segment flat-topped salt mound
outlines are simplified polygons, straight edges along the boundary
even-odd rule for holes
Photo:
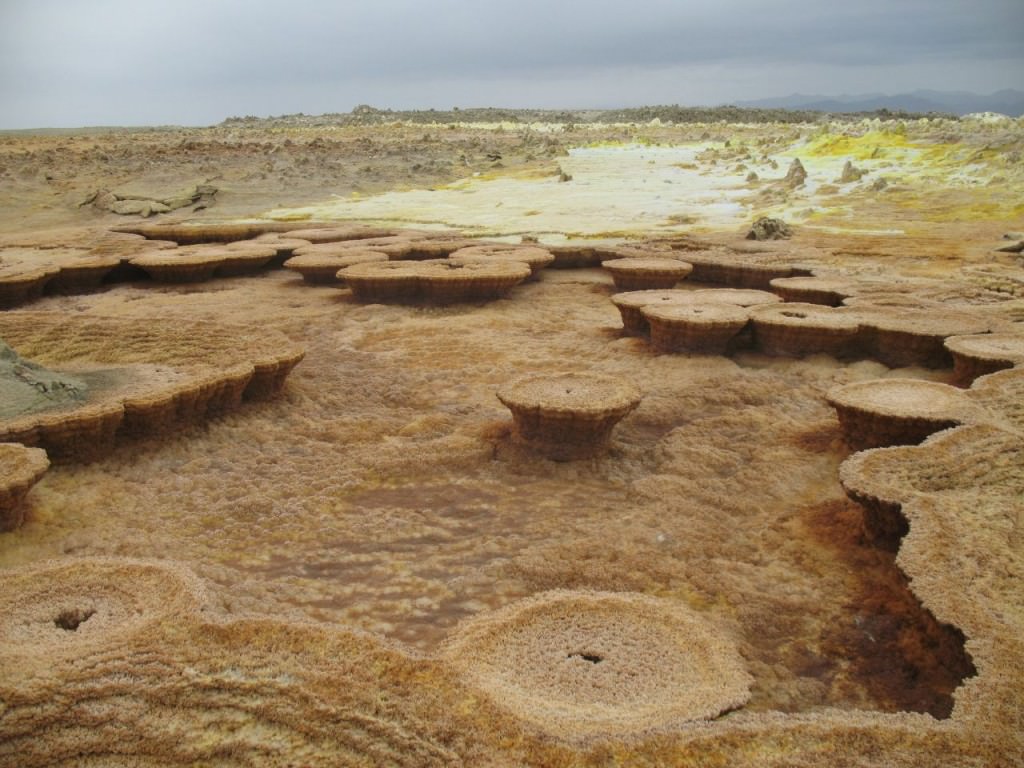
[[[711,720],[726,712],[740,708],[749,698],[752,681],[731,638],[701,616],[678,603],[637,594],[555,590],[516,602],[504,608],[463,623],[444,649],[444,657],[472,684],[488,695],[494,703],[537,728],[560,739],[575,741],[623,736],[676,727],[690,721]]]
[[[389,261],[388,255],[377,250],[349,248],[327,251],[318,251],[306,250],[300,247],[301,254],[295,255],[284,262],[284,267],[300,274],[307,283],[320,285],[341,284],[345,282],[339,275],[340,271],[352,265],[371,262],[384,262]]]
[[[690,304],[694,302],[693,291],[670,290],[644,290],[623,292],[614,294],[611,298],[612,303],[618,308],[622,319],[624,331],[631,335],[646,335],[649,331],[649,326],[642,313],[643,308],[651,305],[664,306],[676,304]]]
[[[170,618],[183,621],[198,610],[203,600],[203,588],[190,572],[166,563],[118,558],[65,558],[2,571],[5,589],[0,594],[0,665],[6,669],[47,667],[65,659],[84,656],[99,650],[112,650],[151,624]]]
[[[863,326],[871,331],[871,356],[890,367],[900,367],[918,365],[935,368],[952,367],[953,362],[950,354],[944,345],[945,339],[951,336],[983,333],[991,330],[992,321],[975,314],[953,311],[947,308],[939,307],[916,310],[910,307],[901,310],[883,309],[872,311],[861,305],[857,305],[861,312]]]
[[[23,521],[22,503],[30,490],[46,472],[50,464],[45,451],[14,443],[0,443],[0,532],[12,530],[20,526]]]
[[[384,302],[422,301],[443,304],[465,301],[486,301],[499,298],[531,275],[528,264],[517,262],[459,262],[447,259],[438,260],[370,262],[359,263],[341,270],[337,276],[348,284],[357,300],[368,302]]]
[[[516,437],[542,454],[557,461],[565,461],[595,456],[606,450],[614,426],[639,405],[641,398],[640,390],[629,381],[597,374],[581,373],[539,374],[522,378],[506,385],[497,392],[497,398],[512,411]]]
[[[140,235],[148,239],[172,241],[180,245],[189,245],[209,243],[225,243],[252,239],[268,233],[287,233],[295,230],[316,228],[317,224],[309,222],[285,222],[266,221],[246,223],[212,223],[150,224],[115,227],[112,232]]]
[[[664,305],[647,305],[640,310],[650,326],[651,343],[654,348],[663,352],[688,352],[706,354],[725,354],[730,343],[748,324],[750,309],[723,302]]]
[[[122,434],[155,434],[237,407],[243,399],[264,399],[278,394],[290,372],[305,353],[280,333],[264,329],[253,330],[237,326],[183,321],[138,323],[135,319],[88,316],[68,317],[62,313],[10,312],[0,314],[0,334],[21,356],[56,370],[71,368],[77,377],[97,377],[105,383],[103,390],[53,408],[11,415],[0,420],[0,440],[44,447],[54,460],[88,460],[105,453]]]
[[[854,281],[837,278],[810,276],[798,277],[777,278],[770,281],[770,288],[777,293],[787,302],[801,302],[831,306],[838,306],[850,297],[856,295],[857,289]]]
[[[977,378],[1003,369],[1024,365],[1024,334],[1016,333],[991,333],[947,337],[944,342],[945,347],[953,357],[954,365],[954,377],[961,385],[969,385]]]
[[[918,443],[935,432],[961,424],[977,413],[977,408],[963,391],[951,386],[934,382],[912,379],[878,379],[841,386],[828,393],[827,400],[835,408],[847,442],[855,450],[887,446]]]
[[[764,305],[752,308],[750,313],[755,345],[761,351],[771,355],[800,357],[813,354],[826,354],[836,357],[848,356],[857,352],[860,327],[859,316],[847,310],[836,309],[817,303],[786,302],[779,304]]]
[[[462,262],[476,261],[485,263],[492,262],[505,262],[509,261],[525,263],[531,268],[531,280],[536,280],[541,270],[554,262],[555,258],[551,252],[539,246],[495,244],[482,244],[473,246],[461,248],[451,253],[450,257],[453,261]]]
[[[972,402],[989,413],[994,414],[993,421],[1003,428],[1024,433],[1024,367],[1016,367],[987,375],[975,381],[971,388],[966,391]]]
[[[687,251],[685,260],[693,266],[690,281],[715,283],[737,288],[748,288],[764,290],[770,290],[772,280],[798,276],[809,276],[809,270],[789,264],[754,261],[749,254],[744,254],[710,251]]]
[[[546,244],[542,246],[551,253],[554,258],[550,268],[559,269],[574,269],[599,267],[603,260],[616,257],[613,253],[609,253],[601,248],[584,244],[574,244],[554,245]]]
[[[647,335],[650,331],[649,323],[643,313],[644,307],[653,306],[723,304],[741,307],[748,307],[781,302],[781,298],[775,294],[753,289],[699,289],[694,291],[688,290],[656,290],[634,291],[615,294],[610,298],[619,310],[622,319],[625,332],[632,335]]]
[[[1024,441],[1022,437],[992,424],[972,424],[934,435],[918,446],[887,447],[857,452],[840,466],[840,480],[847,495],[865,508],[865,530],[875,542],[894,550],[908,529],[901,511],[902,502],[924,494],[972,493],[975,497],[996,494],[1010,498],[1024,498]]]
[[[231,276],[253,272],[269,264],[277,255],[276,246],[248,244],[207,245],[209,244],[182,246],[178,248],[156,251],[132,258],[129,263],[144,270],[155,280],[165,282],[199,282],[211,279],[217,274]]]
[[[45,287],[59,272],[59,268],[55,266],[33,266],[29,264],[7,264],[0,262],[0,309],[12,308],[41,296]]]
[[[304,240],[314,244],[331,243],[378,238],[389,238],[398,234],[395,230],[377,227],[371,227],[357,224],[351,225],[342,225],[338,225],[293,229],[288,231],[288,237]]]
[[[694,269],[689,263],[670,258],[645,258],[623,258],[604,261],[601,266],[610,273],[617,289],[623,291],[669,289],[689,275]]]

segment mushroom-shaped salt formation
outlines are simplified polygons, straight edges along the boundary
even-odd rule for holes
[[[953,361],[950,353],[943,344],[949,336],[982,333],[990,330],[990,323],[982,318],[935,309],[916,311],[909,309],[899,311],[880,309],[872,311],[858,304],[858,308],[863,314],[862,326],[866,327],[871,355],[889,367],[898,367],[919,365],[934,368],[952,367]]]
[[[688,262],[692,264],[693,269],[691,281],[716,283],[738,288],[748,288],[764,290],[770,289],[772,280],[779,278],[806,275],[809,270],[803,270],[787,264],[774,264],[751,261],[747,254],[742,258],[736,255],[688,252],[686,256]]]
[[[218,266],[215,275],[225,277],[247,275],[267,267],[278,255],[278,249],[274,246],[267,244],[261,244],[254,241],[240,241],[225,245],[224,259]]]
[[[59,268],[51,265],[36,267],[28,265],[5,265],[0,262],[0,309],[11,308],[35,299],[42,295],[44,288],[59,273]]]
[[[524,262],[495,260],[477,261],[473,260],[459,261],[452,259],[439,259],[418,262],[421,267],[418,276],[420,296],[424,299],[434,303],[443,304],[467,301],[486,301],[499,298],[507,293],[510,289],[529,278],[531,274],[530,266]]]
[[[292,257],[298,248],[310,245],[310,241],[292,237],[282,233],[271,232],[260,235],[250,242],[257,243],[261,245],[275,247],[276,254],[270,265],[276,268],[282,266],[286,260]]]
[[[740,334],[748,323],[750,313],[749,309],[725,303],[711,302],[663,306],[649,305],[641,310],[649,325],[652,346],[661,352],[689,352],[705,354],[725,354],[731,341]]]
[[[833,278],[821,277],[787,277],[770,280],[771,289],[782,297],[786,302],[798,302],[831,306],[840,306],[846,298],[855,295],[856,289],[851,281]]]
[[[238,223],[149,224],[116,227],[113,232],[137,234],[152,240],[163,240],[172,241],[180,245],[187,245],[217,243],[227,243],[252,239],[267,233],[286,233],[301,227],[308,229],[314,226],[307,222],[300,224],[289,222],[269,222]]]
[[[602,267],[610,273],[617,289],[623,291],[669,289],[688,276],[694,268],[689,263],[669,258],[625,258],[611,260],[602,262]]]
[[[379,251],[363,249],[348,248],[343,250],[319,252],[307,252],[293,256],[284,263],[285,268],[299,273],[305,282],[318,285],[342,284],[344,281],[338,272],[356,264],[389,261],[388,255]]]
[[[751,310],[751,319],[755,343],[758,349],[770,355],[798,357],[814,354],[826,354],[835,357],[843,357],[854,353],[857,349],[860,323],[856,314],[840,309],[835,309],[815,303],[783,303],[756,307]]]
[[[58,264],[60,272],[50,282],[48,290],[59,293],[75,293],[87,291],[99,287],[107,276],[120,266],[123,260],[121,256],[113,254],[92,254],[62,261]]]
[[[554,461],[565,461],[593,457],[607,449],[612,431],[618,422],[638,406],[642,394],[632,383],[608,376],[582,373],[530,375],[503,387],[497,393],[498,399],[512,411],[516,438]]]
[[[964,391],[948,385],[923,380],[894,378],[865,381],[842,386],[829,392],[826,399],[835,408],[847,443],[855,450],[898,445],[917,444],[933,433],[962,424],[979,411]]]
[[[664,306],[676,304],[690,304],[694,303],[692,292],[679,290],[644,290],[642,291],[632,291],[614,294],[611,298],[612,303],[618,308],[622,319],[624,331],[628,334],[638,336],[647,335],[649,328],[648,324],[642,313],[643,308],[653,305],[658,306]]]
[[[951,353],[954,363],[954,375],[956,382],[967,387],[976,379],[985,375],[1016,366],[1024,366],[1024,334],[1006,333],[994,333],[948,337],[944,342],[946,349]]]
[[[419,297],[422,262],[412,261],[365,261],[341,269],[337,274],[338,279],[344,281],[351,290],[356,299],[363,302],[380,303],[410,301]]]
[[[81,657],[100,651],[107,651],[153,624],[166,620],[179,621],[197,611],[203,599],[203,588],[190,572],[165,563],[124,559],[84,558],[57,560],[3,571],[5,588],[0,593],[0,666],[9,671],[22,666],[45,667],[62,658]]]
[[[151,252],[132,258],[129,263],[140,268],[156,281],[177,283],[202,282],[212,279],[216,270],[228,259],[225,246],[203,245],[187,245],[177,248]]]
[[[725,288],[717,289],[699,289],[692,292],[693,303],[714,303],[727,304],[742,307],[752,307],[782,302],[782,298],[771,292],[758,289]]]
[[[746,704],[753,681],[732,639],[696,612],[677,602],[635,594],[574,591],[552,591],[519,601],[497,611],[474,618],[461,625],[442,650],[444,658],[468,682],[518,718],[559,739],[582,742],[592,738],[619,737],[655,730],[675,728],[686,722],[710,720]]]
[[[437,303],[488,300],[498,298],[531,275],[527,264],[516,262],[495,263],[472,262],[460,263],[446,259],[421,261],[393,261],[356,264],[340,271],[337,276],[344,280],[358,300],[366,302],[401,302],[421,299]]]
[[[530,280],[535,280],[539,278],[540,270],[551,264],[555,258],[548,250],[535,246],[496,244],[485,244],[462,248],[453,252],[450,257],[453,262],[501,263],[510,262],[526,263],[531,269]]]
[[[370,250],[387,255],[390,260],[415,260],[417,246],[407,238],[402,236],[388,236],[383,237],[319,243],[315,243],[296,249],[294,256],[329,256],[340,257],[345,256],[355,251],[363,251]]]
[[[591,246],[568,244],[564,245],[547,245],[543,247],[552,254],[554,259],[550,266],[555,269],[571,269],[595,267],[599,267],[601,263],[607,256],[602,250]]]
[[[22,504],[29,491],[47,471],[50,463],[44,450],[36,448],[30,448],[18,443],[0,443],[0,531],[9,531],[19,527],[23,523],[24,513]]]
[[[307,241],[314,244],[329,243],[335,243],[347,241],[364,240],[374,238],[389,238],[395,235],[394,230],[358,225],[337,225],[329,226],[290,230],[287,234],[289,238],[295,238]]]

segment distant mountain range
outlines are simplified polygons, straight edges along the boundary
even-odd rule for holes
[[[1024,116],[1024,92],[1010,89],[1004,89],[989,95],[958,91],[917,90],[909,93],[890,95],[879,93],[833,96],[794,94],[784,97],[735,102],[736,106],[749,108],[792,109],[832,112],[869,112],[882,109],[920,113],[934,112],[961,115],[978,112],[996,112],[1015,117]]]

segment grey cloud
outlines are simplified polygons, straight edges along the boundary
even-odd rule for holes
[[[0,124],[12,122],[5,110],[35,111],[73,124],[84,101],[99,115],[167,115],[163,122],[220,119],[215,109],[245,103],[262,115],[303,102],[307,112],[333,100],[338,110],[367,92],[409,100],[430,92],[446,107],[480,93],[492,94],[491,103],[508,103],[573,82],[563,104],[582,91],[605,93],[618,104],[636,103],[639,75],[664,85],[659,102],[687,101],[696,98],[695,86],[663,80],[658,73],[696,70],[720,77],[721,101],[749,97],[752,91],[822,90],[824,73],[853,84],[852,90],[888,90],[890,80],[920,74],[911,87],[944,87],[944,69],[982,91],[1017,83],[1024,68],[1018,37],[1024,26],[1024,5],[1018,0],[902,0],[869,0],[843,6],[803,0],[722,0],[718,2],[538,0],[468,2],[464,0],[341,2],[319,0],[261,3],[226,0],[192,0],[142,5],[124,0],[15,0],[0,7],[0,106]],[[876,83],[881,68],[890,68],[890,77]]]

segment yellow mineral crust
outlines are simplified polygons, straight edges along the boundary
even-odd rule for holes
[[[443,650],[443,657],[471,684],[520,719],[562,739],[609,738],[675,727],[688,721],[709,720],[741,707],[748,699],[752,681],[732,640],[699,614],[677,603],[636,594],[555,590],[514,603],[504,609],[476,617],[458,628]]]
[[[130,319],[91,316],[70,319],[60,313],[9,312],[0,314],[0,337],[25,358],[52,367],[95,372],[114,382],[83,404],[0,421],[0,439],[46,448],[53,459],[74,460],[93,459],[109,450],[119,434],[153,434],[237,407],[243,399],[264,399],[279,393],[289,372],[302,360],[305,352],[276,331],[186,321],[138,323]]]
[[[30,490],[46,472],[50,464],[45,451],[14,443],[0,443],[0,532],[15,529],[22,523],[23,515],[22,503]]]

